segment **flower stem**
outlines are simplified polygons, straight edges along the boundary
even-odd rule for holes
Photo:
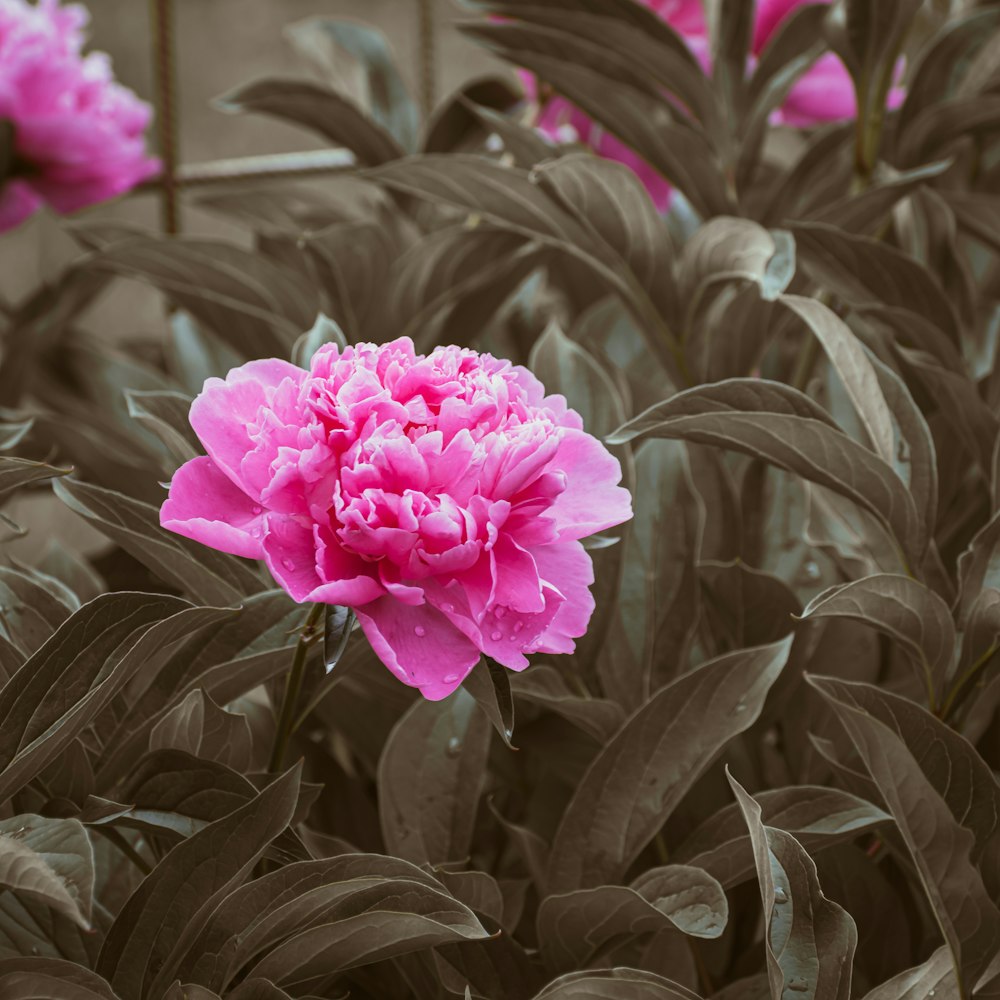
[[[287,676],[268,769],[269,773],[277,773],[281,771],[288,742],[294,730],[295,711],[301,690],[308,650],[317,636],[317,627],[325,605],[315,603],[309,613],[296,645],[291,668]]]

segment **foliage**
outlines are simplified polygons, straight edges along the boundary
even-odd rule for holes
[[[289,36],[326,82],[259,80],[223,99],[226,111],[267,113],[312,129],[357,158],[350,184],[226,191],[204,202],[254,228],[254,249],[95,224],[76,227],[82,255],[53,285],[16,306],[3,327],[0,494],[53,492],[109,539],[93,561],[52,546],[35,565],[0,565],[0,996],[64,1000],[281,1000],[294,997],[677,1000],[987,998],[1000,995],[1000,509],[1000,265],[998,5],[979,5],[944,21],[939,4],[845,2],[842,19],[797,18],[743,77],[747,41],[736,3],[719,2],[716,79],[693,73],[669,27],[653,29],[632,0],[472,0],[467,32],[513,63],[530,68],[640,154],[681,193],[662,219],[628,168],[539,138],[506,84],[482,80],[448,99],[422,127],[377,33],[327,20],[298,24]],[[386,341],[406,332],[419,344],[464,343],[530,365],[551,391],[562,392],[623,462],[637,516],[593,543],[597,613],[573,657],[540,657],[516,675],[484,660],[448,700],[425,702],[387,674],[341,609],[329,609],[324,643],[302,632],[308,611],[271,586],[254,564],[201,547],[158,527],[159,483],[197,451],[185,414],[203,379],[256,356],[306,357],[326,339]],[[772,131],[769,119],[824,30],[859,87],[860,120],[806,134]],[[78,329],[88,304],[121,279],[158,287],[172,308],[165,343],[110,347]],[[298,724],[282,769],[271,759],[282,686],[297,647],[306,651]],[[903,50],[910,68],[903,107],[884,117],[878,96]],[[362,99],[339,90],[347,56],[363,67]]]

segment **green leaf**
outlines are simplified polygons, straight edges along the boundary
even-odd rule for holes
[[[954,625],[948,606],[939,595],[914,579],[900,575],[878,574],[831,588],[814,598],[803,611],[802,618],[846,617],[875,628],[886,635],[907,650],[932,708],[937,705],[957,649]]]
[[[24,957],[0,960],[0,992],[6,1000],[120,1000],[105,979],[77,963],[60,958],[36,957]]]
[[[766,956],[772,998],[781,998],[791,991],[813,1000],[850,1000],[853,956],[857,942],[857,930],[853,919],[843,908],[823,895],[818,879],[815,864],[800,844],[789,833],[766,826],[762,821],[760,805],[729,774],[729,780],[744,816],[753,846],[764,912]]]
[[[56,819],[33,815],[19,815],[0,821],[0,886],[21,897],[43,903],[72,920],[85,930],[89,931],[94,889],[94,854],[86,831],[81,823],[73,819]]]
[[[876,516],[917,564],[926,545],[927,530],[904,483],[886,463],[837,429],[829,415],[808,397],[783,384],[760,379],[731,379],[684,391],[642,413],[606,438],[612,443],[623,443],[647,436],[673,438],[735,450],[762,459],[845,496]]]
[[[54,467],[46,464],[9,456],[0,456],[0,496],[4,496],[26,485],[68,475],[73,470]]]
[[[956,345],[959,341],[959,324],[953,307],[934,276],[913,257],[879,240],[846,232],[833,225],[818,223],[795,222],[788,225],[795,238],[799,259],[805,271],[821,285],[841,298],[846,304],[864,313],[867,307],[895,307],[920,316],[938,328]]]
[[[345,55],[362,70],[365,87],[364,106],[370,116],[407,151],[416,150],[420,115],[396,67],[394,56],[384,35],[373,27],[351,21],[318,16],[305,19],[287,26],[284,31],[294,47],[313,62],[335,87],[341,80]]]
[[[629,887],[608,885],[545,897],[539,909],[537,927],[542,954],[549,969],[556,972],[569,971],[586,965],[589,958],[605,944],[613,940],[624,942],[635,936],[670,928],[697,938],[716,938],[722,934],[728,920],[728,905],[722,887],[709,875],[697,868],[680,865],[670,865],[645,871]]]
[[[243,358],[286,356],[295,339],[311,326],[320,308],[314,287],[296,272],[254,252],[230,244],[194,238],[156,239],[144,236],[133,236],[113,241],[86,265],[91,271],[139,280],[152,285],[210,329]]]
[[[623,967],[613,969],[597,970],[569,973],[553,981],[535,996],[534,1000],[701,1000],[696,994],[683,986],[650,972]]]
[[[668,229],[656,211],[647,192],[633,170],[623,164],[582,153],[571,153],[539,165],[531,174],[533,180],[558,204],[565,208],[621,258],[660,311],[669,317],[674,309],[674,292],[672,278],[672,247]]]
[[[558,393],[565,396],[568,404],[582,416],[585,429],[594,436],[603,437],[625,421],[624,403],[616,386],[607,373],[585,350],[567,337],[556,321],[552,320],[534,344],[528,359],[528,366],[539,378],[549,393]]]
[[[814,854],[821,849],[850,839],[890,820],[890,816],[872,803],[839,789],[805,785],[761,791],[754,796],[761,809],[762,819],[767,825],[790,833],[808,851]],[[701,868],[718,880],[726,890],[755,874],[755,864],[752,846],[739,804],[734,802],[704,821],[672,854],[676,862]]]
[[[619,584],[607,634],[596,666],[605,692],[628,709],[641,705],[655,688],[679,670],[685,662],[699,616],[700,598],[694,561],[706,514],[692,483],[687,449],[681,443],[654,441],[644,443],[635,451],[634,519],[625,528]]]
[[[484,656],[464,680],[462,686],[474,698],[506,745],[512,749],[516,749],[511,742],[514,730],[514,721],[515,711],[509,672],[502,666]]]
[[[485,776],[484,767],[489,745],[490,726],[471,695],[460,687],[451,697],[438,702],[418,698],[393,729],[385,745],[378,767],[378,804],[384,841],[393,854],[410,861],[437,863],[459,860],[467,855],[472,835],[475,810]]]
[[[925,962],[914,968],[902,972],[873,989],[865,995],[864,1000],[921,1000],[928,997],[934,997],[938,1000],[960,1000],[951,954],[947,946],[941,946]]]
[[[188,420],[192,399],[185,394],[171,391],[150,391],[126,390],[125,394],[129,413],[139,424],[154,434],[165,446],[173,462],[173,469],[203,452],[202,445],[192,429]]]
[[[214,911],[199,940],[191,946],[180,973],[223,993],[236,976],[262,977],[279,984],[294,984],[302,979],[331,973],[426,946],[428,934],[440,942],[486,936],[473,912],[449,895],[438,880],[401,859],[369,854],[350,854],[329,859],[294,863],[234,890]],[[365,928],[382,927],[385,936],[364,935]],[[308,977],[305,967],[313,965]]]
[[[237,557],[221,553],[161,528],[157,508],[120,493],[74,479],[58,483],[55,490],[60,499],[71,509],[93,523],[104,534],[153,571],[199,600],[209,604],[236,604],[244,597],[263,589],[262,579]]]
[[[186,751],[194,756],[217,760],[239,771],[248,770],[251,762],[252,746],[251,730],[245,715],[232,713],[221,708],[202,689],[195,689],[162,717],[150,731],[149,750],[172,748]]]
[[[349,149],[362,165],[374,166],[402,157],[406,151],[380,125],[363,114],[356,105],[331,89],[305,80],[270,78],[255,81],[241,86],[216,99],[214,105],[225,112],[263,114],[303,126],[321,135],[331,143]]]
[[[791,643],[788,639],[774,644],[729,654],[704,664],[661,689],[630,718],[594,759],[566,808],[554,837],[546,881],[550,892],[560,893],[616,881],[669,817],[688,790],[734,736],[750,727],[759,715],[768,691],[787,661]]]
[[[510,680],[511,688],[516,698],[548,710],[566,719],[600,743],[607,741],[625,720],[625,713],[617,702],[601,698],[583,697],[573,693],[560,673],[553,667],[543,664],[532,665],[530,670],[513,674]]]
[[[263,855],[269,843],[280,834],[291,820],[298,795],[300,766],[278,777],[252,800],[177,845],[144,880],[119,913],[106,936],[97,967],[119,993],[142,1000],[159,997],[174,977],[175,970],[189,947],[197,940],[214,908],[244,878]]]
[[[894,819],[914,863],[920,881],[951,954],[960,989],[970,990],[1000,947],[1000,915],[972,858],[977,853],[977,836],[963,822],[973,822],[969,810],[971,795],[981,796],[982,777],[969,784],[965,772],[953,783],[955,765],[968,766],[979,758],[957,733],[943,741],[947,728],[913,704],[864,685],[850,685],[830,679],[810,678],[843,724]],[[986,818],[987,828],[996,822],[996,784],[991,779],[992,815]],[[931,744],[921,744],[933,733]],[[939,769],[943,763],[948,768],[944,774]],[[909,734],[900,723],[908,723]],[[956,815],[956,806],[964,810]]]
[[[29,658],[0,694],[0,801],[6,800],[66,748],[144,664],[150,653],[208,623],[232,614],[230,610],[191,607],[188,603],[173,597],[125,593],[103,595],[76,612]]]

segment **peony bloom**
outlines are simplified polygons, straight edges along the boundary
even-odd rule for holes
[[[632,168],[644,185],[657,208],[662,211],[669,205],[671,186],[635,153],[563,97],[553,96],[539,108],[536,126],[547,137],[558,143],[578,142],[590,147],[600,156],[621,162]],[[856,114],[856,102],[853,84],[847,69],[834,53],[826,53],[797,81],[773,118],[776,123],[800,127],[850,119]],[[682,36],[705,72],[710,72],[710,47],[702,0],[638,0],[656,13]],[[787,16],[806,3],[826,3],[830,0],[757,0],[751,60],[759,56]],[[538,96],[534,76],[522,70],[519,74],[529,100],[536,101]],[[898,106],[902,93],[896,89],[890,97],[890,106]]]
[[[452,693],[483,653],[515,671],[527,666],[527,652],[570,653],[593,613],[591,560],[579,539],[627,520],[632,514],[618,461],[590,434],[562,396],[548,395],[530,371],[470,350],[442,346],[427,356],[416,355],[409,337],[384,345],[324,346],[313,357],[308,371],[279,360],[254,361],[231,371],[225,380],[210,379],[191,407],[190,422],[209,454],[190,461],[176,471],[160,515],[163,527],[228,553],[264,560],[277,582],[297,601],[350,605],[378,656],[402,680],[435,701]]]
[[[0,117],[14,126],[14,170],[5,185],[0,178],[0,232],[17,225],[47,202],[56,211],[64,214],[125,192],[158,170],[158,162],[146,155],[143,134],[150,120],[150,107],[114,80],[108,57],[101,53],[82,54],[87,11],[79,5],[60,6],[59,0],[40,0],[36,5],[23,0],[0,0]]]

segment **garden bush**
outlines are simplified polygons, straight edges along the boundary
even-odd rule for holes
[[[354,156],[347,184],[244,181],[190,197],[253,230],[253,245],[147,231],[94,215],[66,222],[80,253],[43,288],[9,305],[0,323],[0,497],[54,496],[108,540],[90,557],[57,543],[0,564],[0,992],[1,1000],[281,1000],[316,997],[518,1000],[920,1000],[1000,997],[1000,156],[1000,5],[889,0],[808,4],[731,0],[465,0],[460,30],[511,65],[509,77],[477,79],[421,117],[378,31],[331,15],[295,25],[288,36],[314,75],[256,80],[218,99],[220,113],[268,115],[307,129]],[[65,145],[38,146],[37,53],[56,43],[83,109],[78,16],[27,40],[9,28],[29,5],[0,3],[0,216],[10,228],[43,203],[61,212],[120,193],[157,168],[135,144],[147,113],[119,88],[112,109],[129,108],[121,156],[81,194]],[[163,293],[164,337],[110,345],[80,321],[111,286],[132,280]],[[360,69],[361,90],[338,90],[344,59]],[[5,513],[5,546],[23,533]]]

